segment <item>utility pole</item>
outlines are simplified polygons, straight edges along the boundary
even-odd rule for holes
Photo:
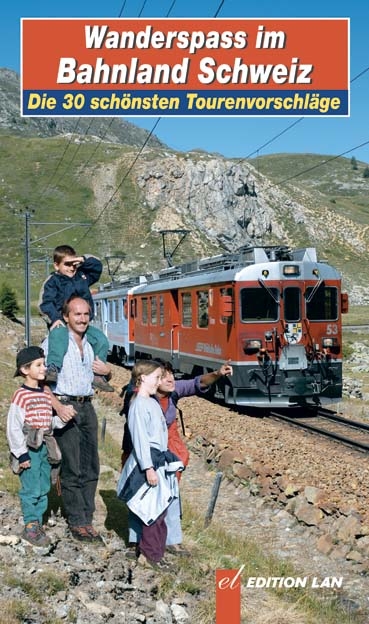
[[[25,218],[25,343],[27,347],[30,346],[30,338],[31,340],[30,331],[30,264],[30,220],[31,214],[26,207]]]

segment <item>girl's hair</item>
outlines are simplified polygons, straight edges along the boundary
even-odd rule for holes
[[[141,383],[141,375],[149,375],[157,369],[162,367],[161,363],[154,360],[141,360],[136,362],[132,370],[132,381],[135,387],[138,387]]]

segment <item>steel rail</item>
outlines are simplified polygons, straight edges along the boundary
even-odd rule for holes
[[[347,426],[363,430],[364,431],[369,431],[369,425],[358,421],[356,421],[341,417],[334,413],[325,413],[329,410],[323,410],[325,411],[319,409],[317,415],[328,420],[336,421]]]
[[[358,441],[353,440],[342,435],[322,428],[317,427],[313,425],[297,420],[276,412],[270,412],[270,416],[275,418],[289,423],[293,425],[325,436],[339,441],[349,445],[357,449],[367,452],[369,451],[369,444],[365,444]]]

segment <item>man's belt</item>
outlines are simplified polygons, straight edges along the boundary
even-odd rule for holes
[[[62,402],[69,402],[69,401],[81,403],[90,402],[92,401],[93,397],[92,395],[86,396],[81,396],[61,395],[54,395]]]

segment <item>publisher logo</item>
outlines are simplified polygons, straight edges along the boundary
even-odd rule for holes
[[[240,578],[244,565],[239,569],[216,569],[216,624],[240,624],[241,590],[241,583]]]
[[[246,565],[241,565],[240,569],[216,569],[216,619],[215,624],[240,624],[241,618],[241,575]],[[248,589],[285,589],[306,588],[323,590],[335,593],[343,587],[343,577],[328,576],[320,578],[315,576],[277,577],[259,577],[249,577],[243,580],[243,585]]]

